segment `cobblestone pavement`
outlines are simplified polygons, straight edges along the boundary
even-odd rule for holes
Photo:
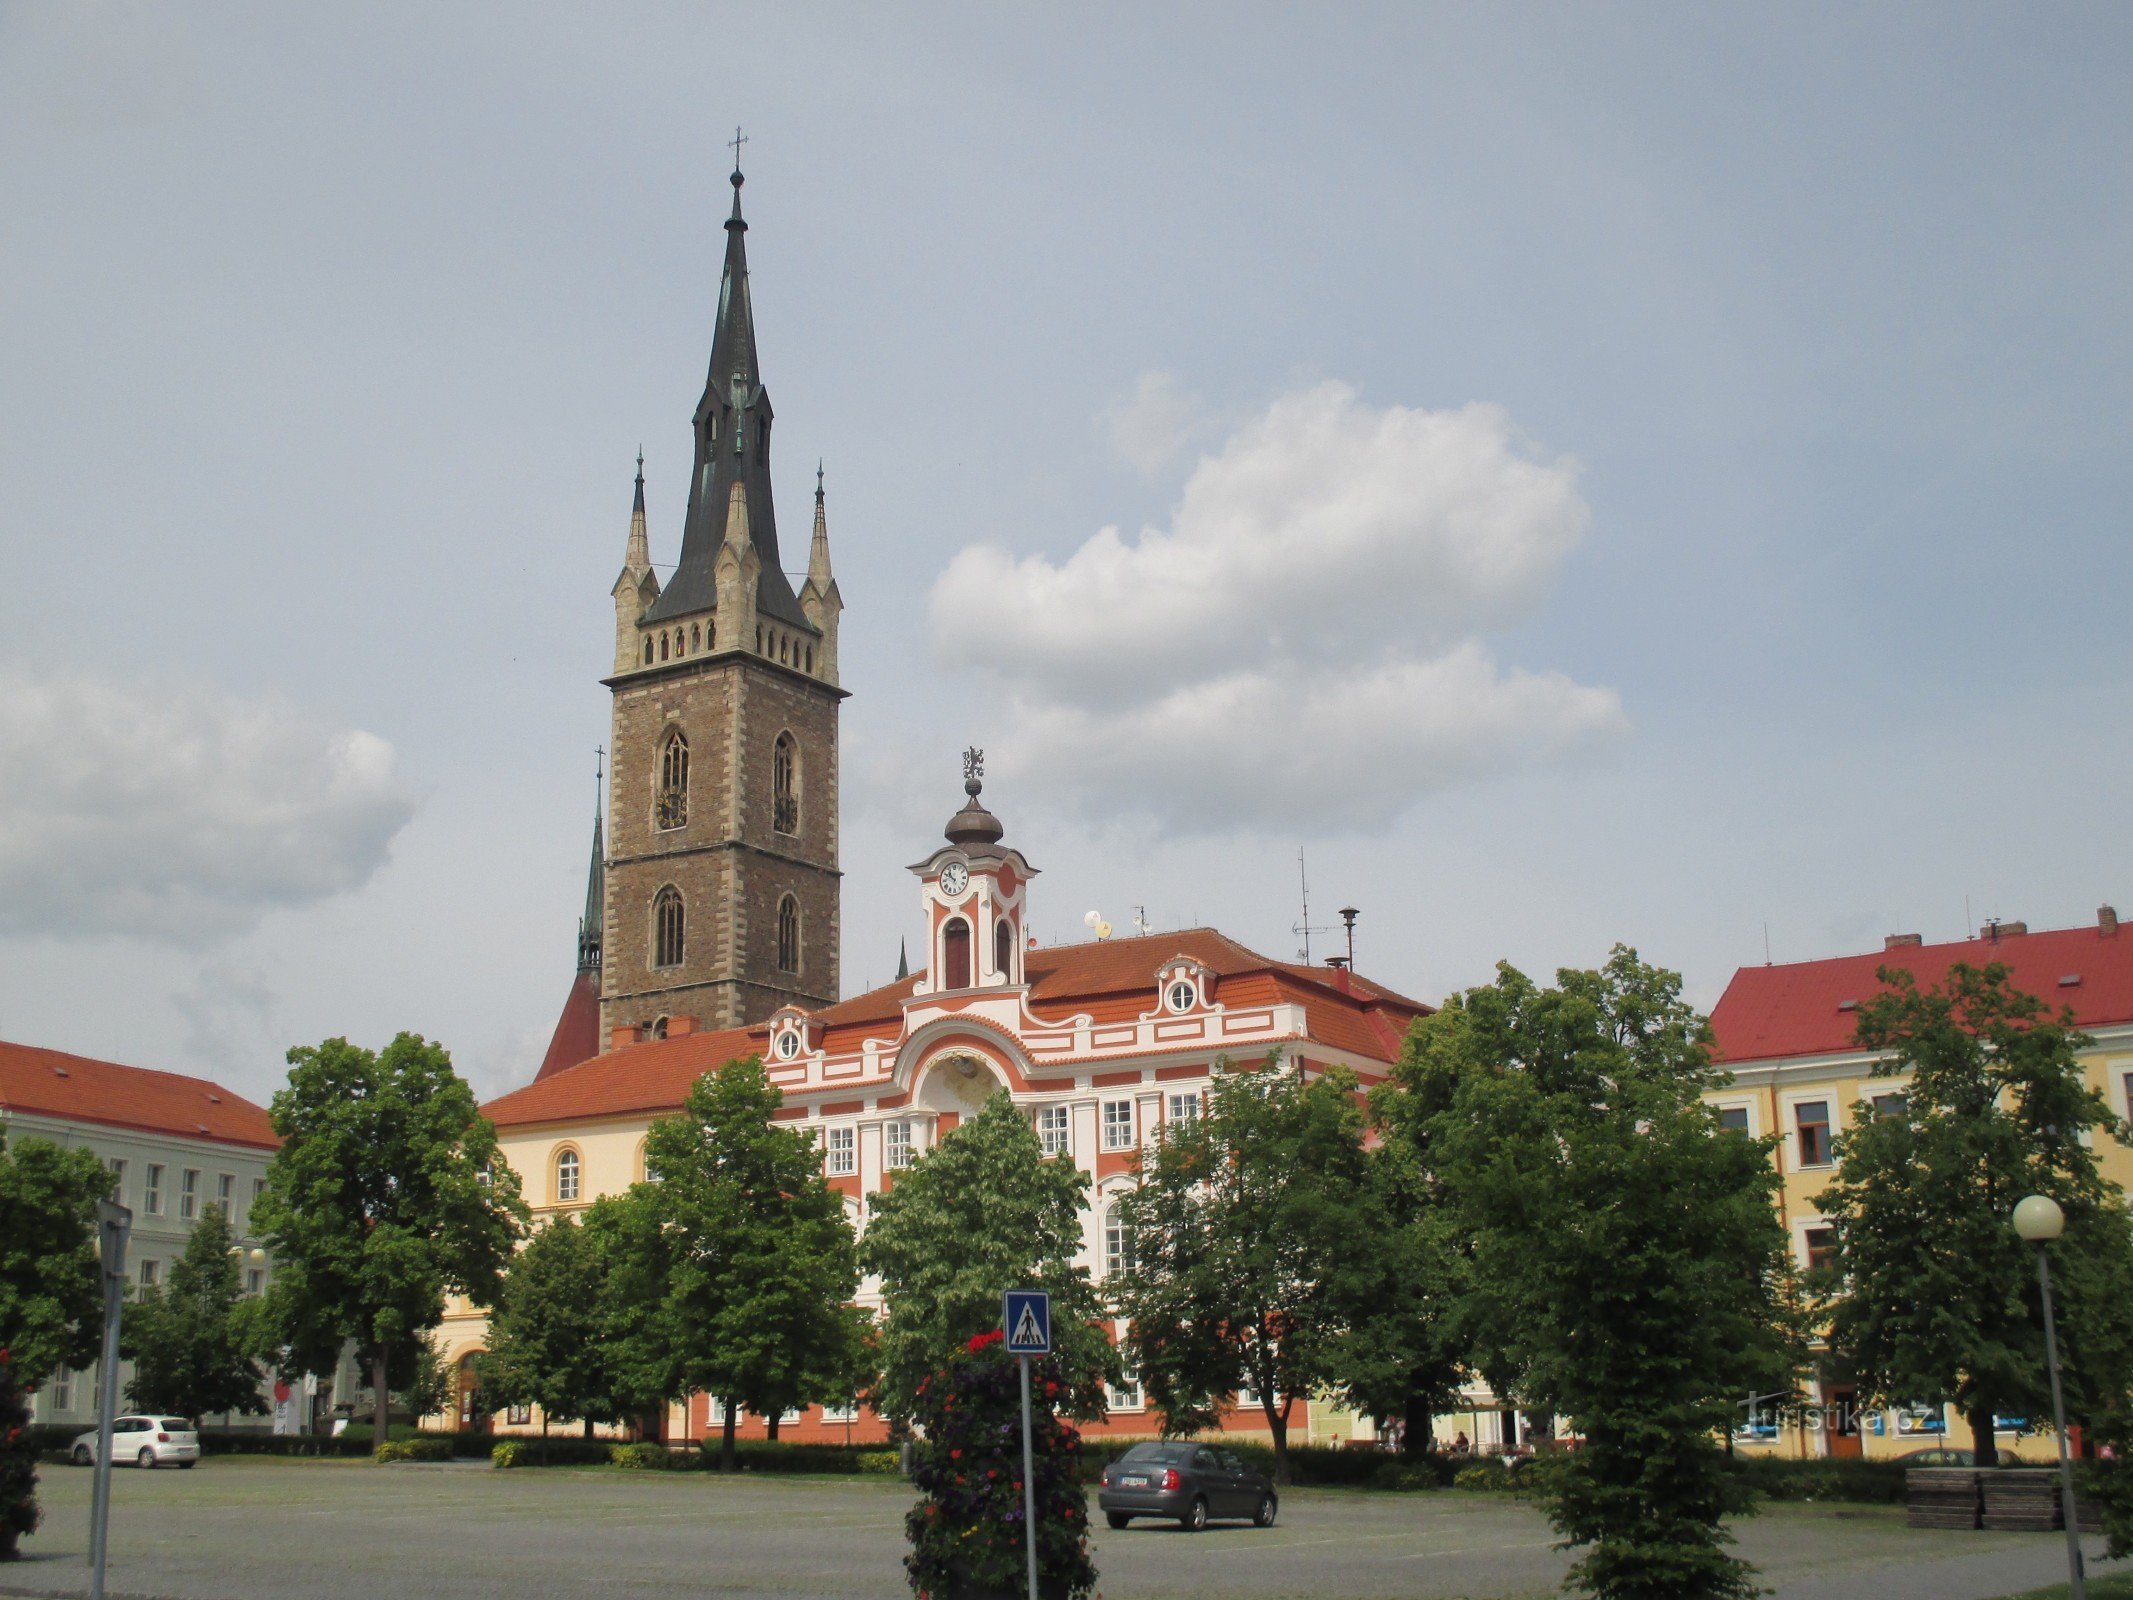
[[[904,1597],[902,1519],[909,1493],[897,1482],[548,1469],[498,1473],[481,1464],[394,1467],[234,1458],[207,1461],[194,1471],[115,1472],[109,1592],[181,1600],[519,1600],[523,1597],[698,1594],[748,1600],[803,1596]],[[1538,1515],[1516,1502],[1469,1494],[1397,1495],[1302,1489],[1287,1496],[1274,1530],[1218,1526],[1197,1537],[1150,1524],[1094,1533],[1105,1600],[1370,1600],[1388,1596],[1485,1599],[1553,1594],[1567,1563]],[[1738,1527],[1739,1548],[1783,1600],[1983,1600],[2065,1578],[2059,1536],[1915,1533],[1890,1509],[1777,1506]],[[44,1469],[45,1527],[25,1545],[26,1560],[0,1568],[0,1595],[82,1595],[90,1474],[57,1467]]]

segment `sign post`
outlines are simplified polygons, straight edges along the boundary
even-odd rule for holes
[[[1030,1376],[1030,1356],[1051,1353],[1049,1295],[1043,1290],[1007,1291],[1003,1316],[1004,1349],[1017,1357],[1020,1376],[1028,1600],[1038,1600],[1038,1566],[1036,1538]]]
[[[125,1253],[133,1214],[125,1207],[107,1200],[98,1203],[99,1249],[104,1301],[104,1322],[99,1391],[99,1413],[93,1485],[90,1563],[92,1567],[91,1600],[104,1600],[112,1444],[119,1377],[119,1334],[125,1282]]]

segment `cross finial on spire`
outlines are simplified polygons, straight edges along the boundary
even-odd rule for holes
[[[818,457],[818,464],[816,497],[819,502],[824,496],[824,464],[823,459]]]
[[[734,177],[738,180],[741,176],[741,146],[750,141],[746,137],[742,132],[741,127],[737,125],[734,139],[728,142],[728,147],[734,150]]]

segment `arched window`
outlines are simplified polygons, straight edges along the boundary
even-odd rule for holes
[[[805,657],[805,670],[811,674],[813,670],[813,650],[811,644],[806,648]]]
[[[648,635],[644,642],[644,665],[652,664],[654,656],[654,645],[652,640]]]
[[[716,649],[716,627],[715,620],[706,624],[706,648],[711,651]]]
[[[660,890],[654,902],[655,946],[654,966],[672,967],[681,965],[685,952],[685,909],[681,894],[674,886],[668,885]]]
[[[949,921],[943,931],[942,939],[945,988],[951,990],[969,988],[971,981],[971,931],[968,923],[959,917]]]
[[[775,740],[773,754],[773,825],[776,832],[794,836],[799,832],[800,816],[797,789],[797,745],[789,732],[781,732]]]
[[[669,733],[661,748],[658,789],[655,807],[655,826],[664,830],[686,826],[688,818],[689,753],[686,738],[678,728]]]
[[[787,895],[780,900],[777,919],[777,964],[780,971],[789,974],[798,974],[800,961],[800,920],[797,902],[793,896]]]
[[[663,632],[659,636],[658,644],[659,648],[659,658],[662,662],[669,658],[669,636]]]
[[[701,626],[693,623],[690,630],[690,647],[693,651],[701,646]]]
[[[579,1199],[581,1188],[581,1173],[580,1158],[576,1150],[566,1147],[557,1154],[554,1165],[554,1190],[557,1203],[573,1202]]]
[[[995,923],[995,969],[1003,981],[1013,982],[1013,929],[1008,919],[1002,916]]]

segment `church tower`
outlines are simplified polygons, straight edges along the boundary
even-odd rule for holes
[[[837,631],[843,603],[831,570],[824,493],[819,470],[806,578],[796,595],[780,561],[769,463],[774,414],[757,359],[740,192],[744,179],[737,169],[709,372],[693,421],[694,461],[678,564],[663,588],[651,567],[641,458],[624,566],[613,590],[616,624],[608,827],[601,971],[602,1035],[639,1027],[645,1036],[753,1024],[785,1005],[819,1009],[839,998],[838,715]]]

